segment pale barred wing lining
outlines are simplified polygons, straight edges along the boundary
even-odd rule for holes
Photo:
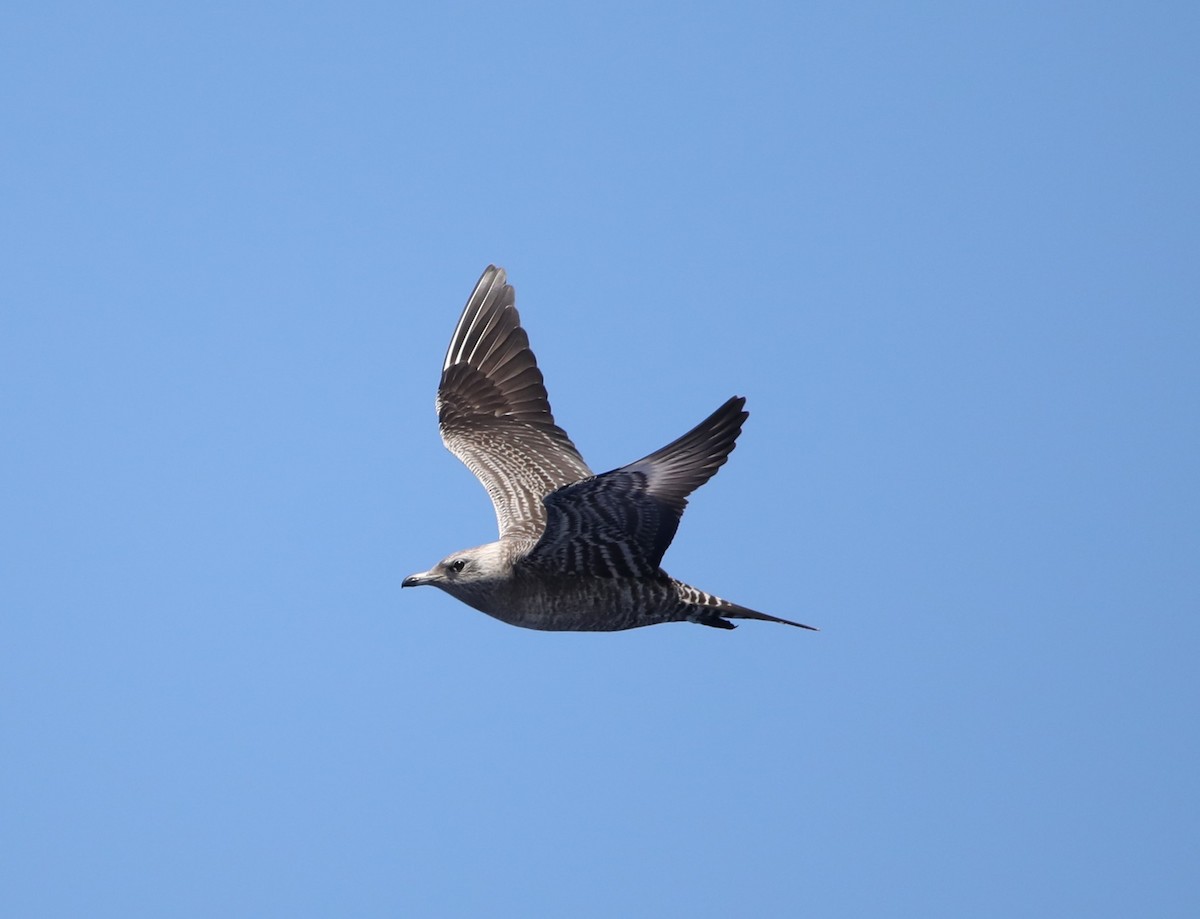
[[[501,537],[536,538],[543,532],[546,514],[542,499],[554,490],[592,474],[566,433],[554,423],[542,377],[516,310],[513,287],[507,285],[504,270],[490,265],[481,277],[465,307],[447,351],[436,402],[443,442],[479,478],[492,500]]]
[[[539,571],[608,577],[647,577],[655,575],[676,531],[690,493],[707,481],[726,461],[747,416],[742,397],[734,397],[684,436],[646,457],[625,467],[560,488],[544,498],[548,514],[545,531],[537,544],[519,564]]]

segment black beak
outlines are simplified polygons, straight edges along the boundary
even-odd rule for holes
[[[402,588],[419,586],[422,584],[422,580],[418,576],[414,575],[405,578],[401,583]]]

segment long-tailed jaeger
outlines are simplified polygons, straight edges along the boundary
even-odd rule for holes
[[[724,629],[736,627],[728,619],[753,619],[814,628],[737,605],[670,577],[659,564],[675,534],[689,494],[709,480],[726,460],[747,417],[742,396],[730,399],[691,431],[641,460],[599,475],[593,474],[563,429],[553,419],[544,385],[503,269],[489,265],[474,288],[454,332],[444,362],[436,402],[442,441],[479,479],[492,499],[499,529],[498,541],[452,553],[429,570],[404,578],[402,587],[431,585],[508,624],[540,630],[615,631],[667,622],[687,621]]]

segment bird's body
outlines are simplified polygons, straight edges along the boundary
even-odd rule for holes
[[[486,583],[482,590],[469,588],[455,594],[465,603],[511,625],[547,631],[615,631],[685,618],[685,604],[680,602],[671,578],[614,579],[594,576],[533,575],[516,564],[510,577]]]
[[[615,631],[672,621],[687,621],[729,629],[728,618],[757,619],[810,628],[731,603],[669,577],[659,563],[676,530],[689,494],[710,478],[727,459],[746,417],[740,396],[730,400],[689,433],[642,460],[601,475],[593,475],[564,431],[555,424],[541,378],[502,269],[488,266],[460,317],[445,360],[436,404],[443,441],[479,478],[493,501],[500,532],[498,541],[452,554],[430,570],[405,578],[403,586],[431,585],[508,624],[540,630]]]
[[[616,631],[667,622],[692,620],[712,624],[711,613],[719,613],[719,606],[709,609],[710,616],[701,615],[705,604],[695,602],[706,597],[710,605],[714,599],[660,572],[653,576],[634,578],[616,578],[591,575],[546,575],[529,571],[518,562],[513,565],[510,576],[456,584],[450,592],[463,602],[510,625],[546,631]]]

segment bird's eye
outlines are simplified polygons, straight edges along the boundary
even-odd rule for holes
[[[450,562],[448,567],[455,572],[461,572],[467,563],[464,559],[457,559],[451,562]]]

